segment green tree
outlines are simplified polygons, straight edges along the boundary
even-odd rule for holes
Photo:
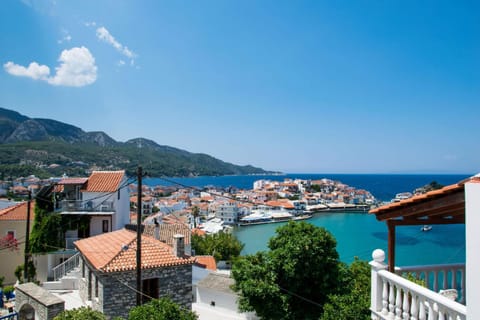
[[[339,290],[339,281],[340,269],[339,256],[336,250],[336,240],[326,229],[314,226],[305,222],[291,222],[277,229],[276,234],[269,242],[268,246],[270,250],[241,258],[236,261],[232,270],[232,276],[235,280],[234,290],[240,293],[239,305],[240,311],[254,311],[261,317],[265,319],[318,319],[321,315],[329,294],[336,294]]]
[[[223,260],[228,261],[232,261],[238,257],[243,249],[244,245],[231,233],[220,232],[215,234],[209,234],[202,236],[197,235],[193,235],[191,240],[192,244],[192,247],[195,251],[195,255],[212,255],[215,259],[217,261]]]
[[[159,299],[153,300],[143,305],[135,307],[131,309],[128,316],[128,320],[193,320],[197,319],[197,315],[193,312],[180,306],[172,301],[170,298],[164,297]]]
[[[65,247],[64,238],[64,234],[66,230],[85,230],[89,228],[90,220],[90,216],[86,215],[80,216],[63,216],[58,213],[54,213],[51,202],[47,201],[41,201],[37,200],[35,207],[35,215],[33,227],[30,236],[30,246],[29,248],[31,253],[42,253],[54,251]]]
[[[192,211],[193,220],[194,224],[194,228],[198,227],[196,225],[197,219],[199,215],[199,207],[197,206],[193,206],[191,211]]]
[[[66,310],[61,313],[54,318],[54,320],[106,320],[107,318],[101,312],[97,311],[94,310],[89,307],[81,307],[76,309]]]
[[[348,267],[344,266],[341,275],[341,286],[342,290],[341,293],[329,295],[329,299],[324,308],[324,312],[320,320],[335,320],[339,319],[346,320],[367,320],[371,318],[370,305],[370,275],[371,271],[370,267],[366,261],[362,261],[357,259]]]
[[[34,261],[29,260],[28,263],[28,271],[27,278],[25,281],[24,276],[24,264],[18,265],[15,270],[14,273],[17,279],[20,283],[29,282],[35,280],[36,274],[36,268],[33,262]]]

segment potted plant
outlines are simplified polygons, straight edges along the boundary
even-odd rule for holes
[[[14,292],[14,287],[12,286],[7,286],[3,288],[3,292],[7,300],[13,299],[15,297]]]

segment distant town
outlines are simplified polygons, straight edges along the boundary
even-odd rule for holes
[[[258,180],[253,183],[252,189],[239,189],[235,187],[222,188],[212,186],[200,188],[181,186],[142,186],[142,220],[144,224],[152,224],[156,221],[163,223],[181,223],[208,233],[215,233],[236,226],[307,219],[315,212],[332,211],[338,210],[345,211],[366,211],[379,203],[368,190],[359,189],[334,180],[324,178],[319,180],[286,179],[282,181]],[[42,187],[54,184],[60,184],[73,178],[65,176],[57,178],[41,179],[31,176],[18,178],[11,181],[0,181],[0,195],[5,203],[8,199],[25,200],[30,192],[33,198]],[[137,207],[138,191],[137,183],[134,181],[127,186],[130,197],[130,222],[136,223],[138,211]]]

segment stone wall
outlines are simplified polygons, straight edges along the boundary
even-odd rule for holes
[[[52,319],[64,310],[65,302],[61,299],[55,296],[44,289],[32,283],[27,283],[17,286],[16,291],[16,298],[15,309],[19,314],[19,319],[21,320],[25,319],[24,311],[34,309],[35,313],[35,319],[42,320],[48,320]]]
[[[92,271],[92,267],[82,259],[80,263],[80,271],[85,264],[85,276],[79,280],[79,290],[80,296],[84,302],[90,301],[93,309],[104,313],[108,318],[112,318],[116,316],[127,317],[129,310],[136,306],[136,271],[105,273],[97,271]],[[142,270],[142,280],[151,279],[158,279],[158,297],[170,296],[173,301],[190,310],[193,298],[192,287],[192,265],[184,265],[170,267]],[[91,277],[88,276],[91,271]]]
[[[126,317],[130,309],[136,306],[136,271],[124,272],[107,274],[99,276],[99,291],[98,304],[103,306],[102,312],[109,317],[116,317],[114,316]],[[159,297],[167,296],[171,297],[173,301],[190,310],[193,298],[192,287],[192,266],[190,265],[172,267],[155,269],[142,270],[142,280],[149,279],[158,278],[159,284]]]

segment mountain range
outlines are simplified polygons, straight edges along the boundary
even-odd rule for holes
[[[136,138],[123,142],[116,141],[105,133],[101,131],[87,132],[75,126],[51,119],[30,118],[12,110],[0,108],[0,174],[0,178],[26,176],[32,174],[41,177],[65,174],[71,176],[88,174],[91,170],[112,170],[125,169],[129,175],[134,175],[138,165],[142,165],[149,175],[154,177],[167,176],[229,175],[240,174],[260,174],[273,173],[250,165],[242,166],[231,164],[202,153],[194,153],[164,145],[160,145],[151,140],[143,138]]]

